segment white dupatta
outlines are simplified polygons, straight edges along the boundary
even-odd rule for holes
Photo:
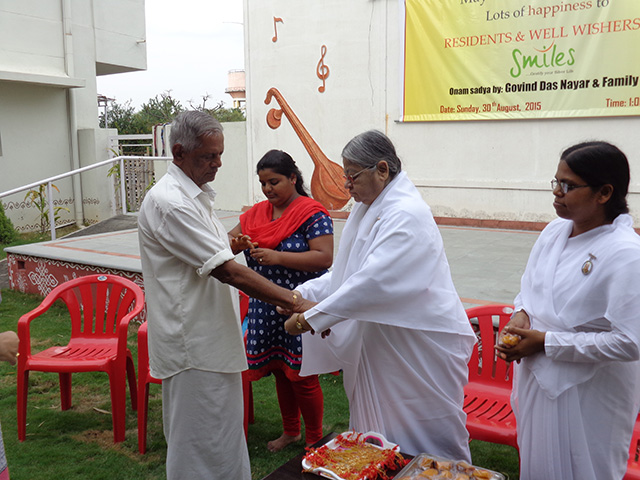
[[[333,270],[319,278],[311,280],[298,287],[303,297],[320,302],[308,312],[310,323],[318,332],[330,327],[334,333],[325,340],[335,345],[340,352],[341,362],[327,354],[318,335],[303,335],[304,359],[313,357],[319,364],[312,366],[303,360],[302,374],[309,374],[312,367],[314,371],[330,371],[343,367],[344,362],[356,364],[360,350],[359,322],[373,322],[412,329],[457,334],[475,338],[452,280],[441,237],[429,208],[405,173],[400,172],[370,206],[359,203],[354,207],[344,228]]]
[[[576,328],[602,318],[634,340],[640,350],[640,238],[633,230],[631,217],[626,214],[618,215],[613,224],[601,227],[584,245],[584,262],[590,261],[592,265],[591,272],[582,273],[582,264],[574,266],[573,286],[570,297],[562,308],[557,310],[554,304],[554,273],[573,227],[573,221],[561,219],[554,220],[543,232],[532,250],[521,284],[521,291],[516,300],[516,309],[524,309],[531,318],[531,328],[542,331],[575,332]],[[567,389],[587,381],[601,368],[610,364],[610,360],[595,362],[578,362],[556,361],[541,353],[524,359],[520,367],[530,369],[540,387],[550,399],[556,398]]]

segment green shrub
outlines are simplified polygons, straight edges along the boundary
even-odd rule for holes
[[[17,233],[10,219],[6,215],[2,204],[0,201],[0,244],[7,244],[15,241],[17,237]]]

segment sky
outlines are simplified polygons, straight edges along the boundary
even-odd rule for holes
[[[241,0],[145,0],[146,25],[147,71],[101,76],[97,78],[98,94],[107,96],[122,105],[131,99],[131,106],[138,110],[141,105],[157,95],[170,90],[171,96],[188,108],[190,104],[202,106],[202,96],[209,95],[206,106],[211,108],[223,100],[226,107],[232,107],[232,98],[224,92],[227,87],[227,75],[230,70],[244,69],[243,4]]]

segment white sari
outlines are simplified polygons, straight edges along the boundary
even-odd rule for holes
[[[621,479],[625,472],[631,433],[640,405],[640,280],[640,240],[631,227],[632,223],[630,215],[619,215],[612,225],[605,225],[570,239],[573,222],[561,219],[555,220],[542,233],[532,251],[522,280],[521,291],[516,300],[516,310],[525,309],[531,320],[531,328],[547,332],[544,352],[526,358],[517,366],[512,400],[518,427],[518,439],[521,455],[521,480],[551,478],[596,480]]]
[[[303,334],[303,375],[343,370],[345,390],[350,402],[350,428],[363,432],[371,430],[382,434],[410,454],[427,453],[469,460],[468,435],[465,426],[466,416],[462,410],[463,388],[468,378],[467,363],[476,339],[453,284],[441,237],[428,207],[403,171],[385,189],[371,205],[356,204],[344,228],[333,271],[297,287],[304,297],[320,303],[304,315],[317,333],[331,327],[332,334],[324,340],[318,335]]]

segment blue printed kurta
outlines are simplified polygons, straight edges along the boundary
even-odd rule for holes
[[[246,346],[250,380],[257,380],[275,369],[283,370],[290,380],[297,380],[302,358],[301,337],[289,335],[284,329],[284,322],[288,317],[277,313],[274,305],[256,299],[251,297],[248,313],[247,338]],[[297,252],[309,251],[308,241],[317,237],[333,234],[333,226],[331,218],[322,212],[318,212],[305,221],[293,234],[281,242],[275,249],[276,251]],[[326,270],[315,272],[308,272],[292,269],[277,265],[262,265],[249,255],[249,250],[245,250],[247,265],[255,271],[281,287],[293,290],[301,283],[324,274]]]

